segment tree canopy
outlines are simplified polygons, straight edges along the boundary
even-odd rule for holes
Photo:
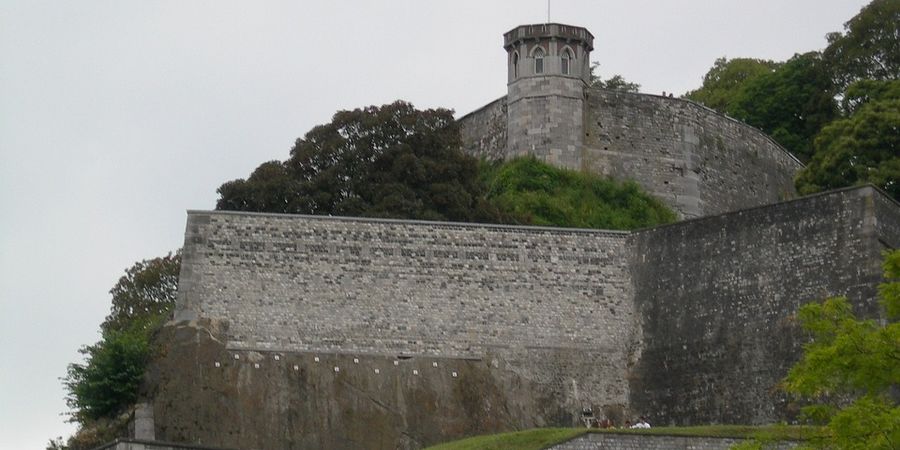
[[[729,60],[724,57],[716,59],[711,69],[703,76],[703,83],[701,87],[687,93],[684,97],[702,104],[722,113],[727,113],[729,107],[743,87],[745,83],[760,76],[773,73],[781,64],[768,60],[749,58],[736,58]]]
[[[824,57],[830,68],[834,81],[841,90],[860,80],[893,80],[900,79],[900,0],[873,0],[856,15],[844,24],[844,32],[830,33],[827,37],[829,44],[824,53]]]
[[[296,143],[288,160],[264,162],[247,179],[228,182],[220,187],[217,209],[294,213],[526,224],[623,229],[649,226],[673,221],[676,215],[631,183],[622,184],[596,176],[557,169],[530,158],[495,164],[482,163],[461,151],[458,127],[448,110],[417,110],[406,102],[397,102],[389,105],[337,112],[331,123],[315,127]]]
[[[295,143],[286,162],[270,161],[259,166],[247,180],[240,179],[225,183],[218,190],[217,209],[307,214],[359,216],[462,221],[495,221],[498,214],[482,201],[484,193],[477,175],[477,160],[460,152],[460,133],[450,110],[442,109],[417,110],[409,103],[399,101],[382,107],[374,106],[336,113],[330,123],[315,127]]]
[[[111,312],[102,325],[102,339],[95,344],[82,347],[79,351],[85,358],[84,362],[69,364],[66,375],[62,380],[67,393],[66,403],[72,409],[71,418],[80,425],[78,432],[63,444],[61,439],[51,442],[48,448],[73,450],[90,449],[119,436],[125,423],[117,419],[117,415],[126,410],[136,401],[147,363],[151,355],[150,339],[153,331],[166,320],[174,306],[181,263],[180,251],[161,257],[137,262],[129,268],[110,291],[112,298]]]
[[[590,67],[590,86],[594,88],[598,88],[623,91],[626,92],[638,92],[640,88],[640,84],[627,81],[622,75],[616,74],[606,80],[603,79],[599,73],[599,62],[593,62]]]
[[[772,72],[759,75],[747,81],[730,101],[727,110],[729,114],[750,124],[766,132],[802,160],[809,160],[813,153],[812,143],[815,136],[823,126],[838,116],[838,112],[831,80],[823,68],[820,54],[815,51],[801,55],[796,55]]]
[[[810,303],[800,308],[799,319],[810,340],[804,347],[804,356],[790,371],[784,382],[785,389],[789,392],[811,400],[812,404],[803,408],[804,415],[817,422],[826,423],[826,433],[821,441],[812,441],[813,445],[820,448],[880,450],[896,449],[900,443],[900,406],[895,390],[900,379],[900,250],[886,255],[884,266],[886,282],[879,286],[879,301],[885,312],[885,321],[863,320],[856,317],[849,302],[843,297],[829,299],[821,303]]]
[[[847,92],[852,94],[853,104],[852,113],[849,117],[832,122],[824,128],[815,140],[815,155],[808,165],[797,177],[796,184],[799,191],[805,194],[846,186],[868,183],[876,184],[894,198],[900,200],[900,80],[885,82],[866,82],[851,87]]]
[[[125,331],[131,328],[137,323],[145,325],[168,313],[173,309],[176,299],[178,280],[181,264],[181,255],[179,251],[174,254],[137,262],[127,270],[110,291],[112,298],[111,311],[101,326],[104,332]]]

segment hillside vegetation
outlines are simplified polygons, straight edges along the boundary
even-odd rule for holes
[[[596,175],[559,169],[530,158],[517,159],[503,163],[481,162],[461,151],[459,129],[449,109],[416,110],[410,103],[399,101],[391,104],[337,112],[330,123],[315,127],[296,143],[288,160],[264,162],[248,178],[229,181],[220,187],[217,209],[262,212],[478,222],[626,230],[668,223],[676,219],[675,214],[632,182],[619,182]]]
[[[828,45],[824,50],[799,53],[782,62],[750,58],[717,59],[704,77],[701,88],[686,93],[685,97],[741,120],[764,131],[808,165],[795,179],[797,190],[803,194],[868,183],[875,184],[896,199],[900,200],[900,69],[900,0],[874,0],[844,24],[844,31],[826,34]]]
[[[673,222],[676,218],[675,214],[658,200],[646,193],[634,182],[620,182],[586,173],[559,169],[540,162],[533,158],[522,158],[512,160],[490,169],[485,169],[488,188],[487,199],[496,208],[521,223],[550,226],[626,230]]]

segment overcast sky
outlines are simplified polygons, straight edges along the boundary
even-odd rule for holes
[[[98,326],[110,309],[108,291],[132,262],[165,254],[182,246],[186,209],[213,209],[219,184],[248,174],[262,161],[286,158],[294,140],[316,124],[327,122],[336,110],[406,99],[419,107],[452,107],[459,116],[505,94],[506,68],[501,34],[519,24],[546,22],[547,1],[293,1],[0,1],[0,449],[43,449],[48,439],[74,431],[60,414],[66,411],[60,378],[69,362],[78,360],[77,348],[99,339]],[[596,37],[592,59],[600,62],[603,76],[618,74],[642,85],[642,91],[683,93],[696,87],[717,56],[785,59],[796,53],[824,48],[826,32],[836,31],[868,1],[862,0],[553,0],[550,20],[587,27]]]

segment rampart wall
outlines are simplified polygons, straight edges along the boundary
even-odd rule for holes
[[[664,201],[684,218],[699,217],[779,202],[796,196],[792,178],[802,166],[793,156],[759,130],[688,100],[602,89],[584,89],[584,116],[564,121],[583,128],[583,136],[562,138],[555,127],[551,106],[531,107],[519,106],[510,120],[538,124],[533,126],[521,125],[520,129],[533,131],[534,136],[554,136],[555,148],[535,141],[535,157],[557,166],[585,170],[623,180],[633,180]],[[509,137],[505,123],[506,102],[505,97],[461,118],[459,122],[465,151],[476,156],[492,159],[503,159],[521,155],[509,149],[514,142],[520,150],[531,146],[519,143],[528,136]],[[555,93],[560,102],[571,100],[572,93]]]
[[[582,167],[590,171],[622,179],[634,180],[655,195],[663,199],[684,217],[697,217],[773,203],[794,197],[793,176],[802,166],[796,159],[762,132],[690,101],[659,96],[589,88],[587,95],[585,146]]]
[[[642,349],[640,361],[631,374],[631,407],[652,413],[659,424],[732,423],[766,423],[795,414],[774,387],[800,355],[801,334],[793,318],[801,304],[831,296],[846,295],[861,313],[873,317],[878,311],[875,286],[882,280],[881,259],[885,231],[897,240],[898,207],[885,204],[882,211],[872,205],[894,202],[871,187],[835,191],[798,200],[635,232],[632,276],[635,284],[635,300],[642,319]]]
[[[488,104],[459,118],[458,123],[460,130],[463,151],[476,157],[491,160],[501,160],[506,158],[508,115],[507,97],[504,96]]]
[[[792,317],[803,302],[846,294],[862,314],[877,315],[875,286],[881,279],[881,253],[900,239],[900,206],[873,187],[860,187],[630,233],[568,229],[198,211],[189,212],[176,318],[202,324],[170,331],[172,350],[153,368],[157,438],[222,445],[240,441],[240,448],[358,448],[368,429],[383,430],[371,448],[415,448],[452,437],[537,426],[579,424],[583,408],[618,421],[644,413],[653,424],[766,423],[790,417],[795,411],[773,387],[797,359],[802,338]]]
[[[463,359],[500,358],[528,379],[545,385],[574,417],[583,405],[623,409],[628,397],[626,371],[636,318],[634,314],[626,244],[629,233],[608,231],[221,212],[189,212],[176,319],[204,318],[227,321],[226,348],[240,350],[381,355],[388,357],[411,355]]]
[[[183,259],[188,272],[182,273],[181,303],[197,312],[200,317],[229,318],[229,347],[244,349],[360,352],[392,355],[408,353],[460,357],[479,357],[493,348],[525,347],[538,343],[544,347],[575,348],[588,347],[618,353],[631,337],[621,324],[634,321],[626,253],[627,233],[619,232],[446,223],[213,212],[189,212],[188,242]]]

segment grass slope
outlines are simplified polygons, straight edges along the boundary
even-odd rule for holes
[[[629,230],[674,222],[677,216],[657,199],[646,193],[634,182],[620,182],[592,174],[556,168],[530,157],[513,159],[498,166],[483,164],[480,169],[488,188],[487,200],[507,216],[511,216],[521,223],[534,225],[617,230]]]
[[[742,438],[749,439],[762,439],[766,441],[793,440],[808,440],[821,434],[820,427],[774,425],[764,426],[720,425],[709,425],[707,426],[681,427],[661,427],[646,429],[617,429],[605,430],[577,428],[545,428],[490,435],[477,436],[430,447],[425,450],[505,450],[509,449],[524,450],[540,450],[570,440],[587,432],[696,437]]]

